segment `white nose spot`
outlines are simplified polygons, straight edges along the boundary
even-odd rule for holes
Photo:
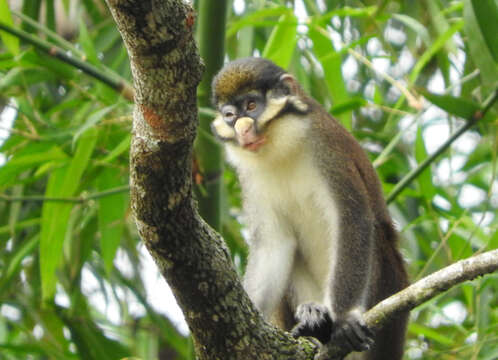
[[[238,119],[234,126],[236,133],[240,136],[242,136],[248,133],[253,128],[254,120],[248,117],[245,117]]]

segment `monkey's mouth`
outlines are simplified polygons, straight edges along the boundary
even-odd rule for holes
[[[256,151],[262,146],[266,143],[266,137],[262,136],[261,137],[255,138],[254,141],[248,142],[242,145],[243,148],[254,152]]]

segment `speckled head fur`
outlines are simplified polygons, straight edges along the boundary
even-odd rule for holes
[[[270,61],[262,58],[249,57],[236,60],[229,63],[222,69],[214,79],[212,84],[213,94],[213,105],[228,102],[233,95],[238,94],[244,89],[261,89],[265,91],[278,82],[280,76],[286,72]]]

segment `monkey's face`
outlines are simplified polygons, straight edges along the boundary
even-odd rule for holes
[[[218,114],[212,124],[212,131],[221,141],[233,143],[248,151],[256,152],[267,143],[270,134],[269,129],[271,125],[286,113],[294,112],[305,113],[308,109],[308,105],[302,101],[296,96],[297,84],[294,78],[272,63],[264,59],[250,58],[240,60],[230,63],[222,69],[213,82],[213,92]]]
[[[233,141],[245,149],[252,151],[256,151],[266,142],[266,138],[263,129],[264,124],[259,120],[265,111],[267,101],[264,95],[260,91],[252,90],[236,96],[230,101],[219,106],[219,114],[213,122],[212,127],[213,132],[223,141]]]

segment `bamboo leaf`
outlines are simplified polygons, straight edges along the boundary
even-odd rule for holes
[[[354,110],[366,105],[367,103],[366,99],[355,97],[357,98],[352,98],[342,103],[337,104],[332,107],[331,112],[333,115],[338,116],[344,113],[346,113],[350,114],[352,110]]]
[[[262,56],[271,60],[278,65],[285,69],[289,66],[297,41],[297,20],[294,14],[290,11],[281,16],[277,25],[273,30],[264,48]]]
[[[345,86],[342,71],[342,56],[331,56],[337,53],[331,40],[326,34],[326,30],[318,23],[312,23],[309,30],[309,36],[313,43],[313,50],[324,70],[324,77],[331,96],[331,99],[334,104],[342,104],[347,102],[350,98]],[[343,125],[350,130],[352,129],[352,114],[350,110],[337,115]]]
[[[19,39],[12,35],[0,30],[0,37],[8,50],[14,55],[19,55]],[[12,27],[14,26],[10,10],[8,5],[7,0],[0,0],[0,22],[4,23]]]
[[[86,26],[85,22],[82,18],[79,25],[79,41],[88,60],[90,62],[94,64],[100,64],[94,45],[91,39]]]
[[[4,188],[12,184],[16,181],[18,175],[27,170],[44,163],[48,163],[54,161],[58,161],[58,162],[66,160],[68,157],[59,147],[55,146],[47,149],[47,144],[41,143],[31,143],[21,152],[14,154],[13,156],[4,166],[0,167],[0,189]]]
[[[123,140],[108,154],[101,161],[106,163],[110,163],[122,154],[129,150],[131,142],[131,134],[127,134]]]
[[[494,0],[473,0],[471,1],[475,16],[481,32],[489,51],[496,63],[498,63],[498,3]]]
[[[105,336],[102,330],[93,322],[87,313],[85,317],[78,314],[78,318],[72,318],[65,314],[62,317],[64,322],[71,332],[71,337],[82,359],[89,360],[113,360],[125,358],[125,357],[130,355],[130,351],[122,344]]]
[[[432,175],[430,165],[418,176],[418,182],[420,186],[422,196],[431,202],[436,193],[435,187],[432,182]],[[415,155],[416,159],[419,164],[423,162],[428,156],[424,141],[422,135],[422,127],[420,123],[417,130],[415,146]]]
[[[123,193],[117,193],[112,195],[103,197],[98,200],[99,204],[98,218],[101,237],[100,246],[102,258],[107,272],[110,273],[115,255],[120,243],[124,225],[124,217],[127,206],[127,194]],[[99,190],[103,191],[123,185],[121,175],[119,170],[112,168],[105,168],[97,180]]]
[[[330,21],[330,19],[336,16],[347,17],[369,17],[374,15],[377,10],[377,6],[371,6],[367,7],[355,8],[344,6],[339,9],[331,11],[317,18],[320,22],[326,21],[324,22]]]
[[[426,337],[437,342],[445,345],[450,346],[454,345],[454,341],[450,338],[445,336],[441,333],[434,329],[415,323],[411,323],[409,326],[409,331],[417,335],[421,335]]]
[[[6,89],[16,86],[26,86],[35,84],[43,82],[49,82],[54,80],[53,73],[43,68],[24,68],[18,67],[12,69],[4,76],[0,77],[0,91],[6,91]]]
[[[474,114],[479,110],[480,110],[480,106],[472,101],[464,98],[459,98],[448,95],[443,95],[435,94],[431,93],[424,89],[418,89],[424,96],[427,99],[432,103],[449,113],[456,116],[466,119],[471,119]]]
[[[56,283],[55,272],[62,258],[62,249],[66,226],[72,206],[73,204],[49,202],[45,202],[42,207],[40,247],[40,273],[43,299],[49,300],[55,292]],[[58,195],[63,184],[68,166],[66,166],[53,171],[49,177],[46,189],[45,196],[49,197]]]
[[[409,79],[412,84],[415,82],[423,69],[437,52],[445,45],[447,41],[451,39],[454,34],[462,29],[464,25],[464,20],[459,20],[452,25],[449,29],[438,37],[433,43],[431,47],[429,47],[419,59],[415,65],[412,71]]]
[[[261,9],[241,18],[241,19],[232,23],[228,28],[226,33],[226,37],[229,38],[233,36],[241,29],[248,26],[254,27],[263,25],[264,26],[272,26],[276,24],[276,21],[262,21],[262,19],[270,17],[279,17],[289,12],[289,8],[283,7],[265,8]]]
[[[63,244],[66,234],[67,226],[70,214],[73,204],[69,203],[53,202],[44,202],[42,210],[42,214],[40,248],[40,269],[42,285],[42,293],[44,301],[49,299],[54,295],[56,282],[55,272],[62,259],[62,254]],[[97,132],[95,129],[89,129],[86,133],[81,136],[74,156],[71,161],[67,166],[57,169],[50,175],[45,195],[48,197],[68,197],[73,196],[80,184],[80,180],[89,162],[90,157],[96,144]]]
[[[468,38],[467,42],[473,62],[477,65],[481,73],[481,78],[484,84],[488,86],[494,86],[498,81],[498,67],[493,56],[490,52],[490,49],[487,45],[483,30],[480,25],[481,24],[488,23],[488,19],[482,23],[477,19],[476,8],[476,1],[465,0],[464,7],[464,17],[465,25],[464,29]],[[495,28],[498,19],[494,19],[495,25],[489,25],[491,30]],[[477,8],[479,12],[483,11],[481,6],[477,5]],[[486,0],[480,0],[477,2],[486,2]],[[484,30],[487,34],[489,30]],[[494,41],[492,45],[494,49]],[[496,38],[496,33],[494,35]]]
[[[38,72],[40,68],[48,70],[51,75],[59,78],[68,79],[72,79],[75,74],[74,67],[64,63],[50,56],[43,53],[32,50],[24,52],[19,58],[19,64],[27,68],[35,68]]]
[[[25,241],[24,241],[22,245],[17,248],[10,259],[9,263],[6,267],[2,272],[0,283],[0,293],[8,286],[11,279],[21,270],[22,266],[21,264],[24,258],[29,255],[35,250],[39,243],[39,235],[37,234],[30,239]]]
[[[87,131],[90,128],[94,126],[104,117],[116,107],[116,105],[113,105],[106,107],[96,111],[90,115],[86,121],[76,130],[73,139],[73,145],[77,142],[81,135]]]
[[[418,35],[419,35],[423,42],[428,46],[430,46],[432,42],[427,28],[418,21],[412,17],[404,14],[393,14],[392,17],[397,20],[413,31]]]

